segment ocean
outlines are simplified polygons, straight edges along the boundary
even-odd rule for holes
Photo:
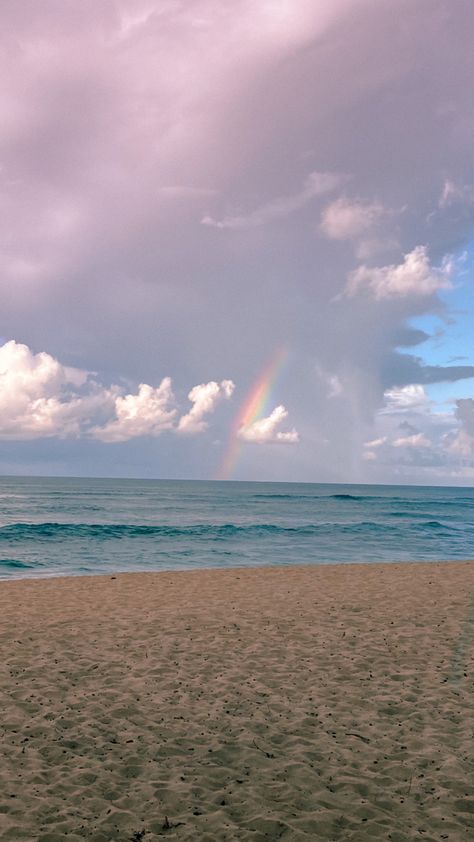
[[[0,478],[0,579],[72,575],[105,574],[128,571],[153,571],[217,567],[470,559],[474,558],[474,489],[464,488],[279,483],[49,478]]]

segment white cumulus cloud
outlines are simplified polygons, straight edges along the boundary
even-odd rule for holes
[[[228,399],[232,396],[235,386],[231,380],[224,380],[219,383],[212,381],[205,384],[196,385],[189,393],[188,397],[193,405],[190,411],[181,417],[178,424],[178,432],[188,434],[195,434],[203,431],[208,427],[208,422],[204,420],[204,416],[214,411],[217,403],[223,399]]]
[[[176,424],[178,414],[170,377],[164,377],[157,388],[145,383],[140,384],[136,393],[127,393],[118,385],[107,387],[97,381],[92,373],[63,365],[47,352],[34,353],[25,345],[11,340],[0,346],[0,439],[23,440],[53,437],[67,438],[82,437],[94,438],[105,443],[123,442],[140,436],[157,436],[166,430],[198,434],[208,427],[202,416],[213,411],[219,400],[231,397],[235,385],[229,380],[224,380],[219,384],[213,381],[194,387],[188,395],[194,407]]]
[[[441,289],[451,288],[450,277],[453,268],[449,259],[445,259],[440,267],[431,266],[425,246],[417,246],[412,251],[405,255],[402,263],[379,267],[369,267],[363,264],[350,274],[346,292],[351,297],[364,288],[371,292],[377,300],[405,296],[428,296]]]
[[[283,405],[279,405],[272,411],[270,415],[254,422],[252,424],[241,427],[238,433],[238,437],[243,441],[261,444],[268,443],[296,443],[300,440],[297,432],[294,428],[290,431],[281,431],[277,429],[283,421],[287,418],[288,414],[286,409]]]
[[[64,366],[48,353],[42,352],[35,355],[26,345],[10,340],[0,347],[0,437],[4,439],[31,439],[41,437],[77,435],[80,431],[85,414],[91,411],[98,398],[92,394],[87,399],[77,395],[77,390],[87,382],[88,372]],[[110,394],[103,395],[105,401],[109,400]]]
[[[314,198],[329,192],[339,186],[347,177],[338,173],[329,172],[325,173],[312,171],[306,179],[301,191],[295,194],[276,198],[246,214],[225,216],[222,220],[217,220],[210,216],[206,216],[200,221],[204,225],[211,226],[223,229],[243,229],[259,227],[280,218],[285,218],[306,205]]]
[[[115,397],[115,417],[103,426],[95,428],[92,432],[94,437],[104,442],[120,442],[139,436],[156,436],[167,430],[172,429],[177,410],[173,406],[174,398],[171,386],[171,379],[167,377],[161,381],[159,386],[155,388],[147,384],[140,384],[136,394]]]
[[[409,384],[402,387],[394,387],[384,392],[385,404],[385,408],[381,412],[389,413],[406,412],[407,410],[424,408],[428,406],[429,400],[424,388],[421,384]]]

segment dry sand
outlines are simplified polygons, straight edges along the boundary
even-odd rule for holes
[[[474,838],[472,649],[474,570],[473,563],[366,565],[142,574],[0,583],[2,714],[0,724],[0,842],[79,840],[249,840],[465,840]]]

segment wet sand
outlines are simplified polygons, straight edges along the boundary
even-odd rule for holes
[[[38,842],[190,840],[360,840],[466,840],[474,838],[473,694],[474,563],[351,565],[149,574],[0,582],[0,696],[0,840]]]

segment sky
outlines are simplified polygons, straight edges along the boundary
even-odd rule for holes
[[[136,0],[3,0],[0,11],[0,474],[474,485],[474,101],[472,95],[474,6],[470,0]]]

